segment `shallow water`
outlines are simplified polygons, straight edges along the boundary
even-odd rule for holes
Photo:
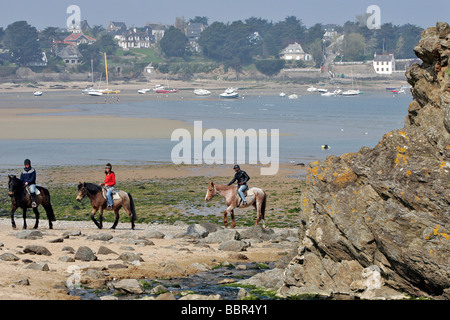
[[[121,117],[159,118],[185,121],[187,126],[193,126],[194,121],[202,121],[203,128],[256,130],[263,129],[276,129],[280,130],[279,150],[280,162],[308,162],[312,160],[323,159],[330,154],[339,155],[349,152],[357,152],[362,146],[374,147],[386,132],[403,127],[409,103],[412,99],[410,94],[393,96],[392,93],[381,91],[352,97],[324,97],[313,94],[304,95],[294,100],[273,96],[246,96],[244,92],[241,99],[233,100],[203,99],[167,100],[161,99],[135,102],[126,102],[124,97],[120,103],[98,104],[84,98],[83,103],[60,107],[64,109],[78,109],[61,115],[109,115]],[[7,167],[21,164],[24,158],[33,158],[33,163],[40,166],[57,165],[98,165],[106,161],[118,164],[135,164],[172,163],[171,151],[179,142],[168,139],[62,140],[24,140],[18,141],[0,140],[0,166]],[[248,150],[257,151],[262,145],[251,145],[247,140],[246,163],[248,163]],[[231,150],[226,150],[224,141],[224,160],[234,162],[231,156]],[[321,149],[324,144],[331,146],[328,150]],[[203,150],[210,142],[203,141]]]
[[[219,294],[223,300],[236,300],[240,288],[226,285],[219,283],[224,280],[234,279],[237,282],[251,277],[258,273],[263,272],[269,269],[260,269],[256,263],[241,263],[246,266],[247,270],[240,270],[233,268],[223,267],[204,272],[198,273],[189,277],[176,278],[172,279],[145,280],[151,284],[151,288],[146,290],[145,294],[135,295],[130,294],[117,296],[120,299],[126,300],[133,299],[140,299],[146,296],[151,296],[156,297],[156,295],[149,293],[150,289],[158,285],[162,285],[175,295],[177,299],[181,298],[183,292],[188,292],[203,295],[215,295]],[[102,296],[114,295],[114,290],[109,290],[101,291],[90,289],[78,289],[70,291],[70,295],[79,296],[83,300],[98,300]],[[252,294],[257,296],[260,300],[273,299],[261,293],[257,293],[253,292]],[[271,269],[273,266],[273,262],[266,265]]]

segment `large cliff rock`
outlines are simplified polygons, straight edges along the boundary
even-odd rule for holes
[[[400,298],[399,292],[415,296],[428,296],[450,299],[450,69],[449,65],[450,49],[450,26],[445,23],[438,23],[435,27],[425,30],[420,41],[414,50],[423,63],[413,65],[406,73],[414,99],[410,105],[404,128],[387,133],[375,148],[363,148],[356,153],[328,157],[325,161],[310,164],[307,175],[308,192],[302,197],[302,207],[298,254],[285,269],[285,283],[279,292],[285,296],[312,293],[330,295],[340,293],[354,295],[364,298]]]

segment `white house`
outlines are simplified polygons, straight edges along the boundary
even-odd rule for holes
[[[374,69],[377,74],[381,74],[390,75],[396,69],[395,64],[395,59],[393,54],[383,55],[377,55],[375,52],[374,56],[373,65]]]
[[[150,27],[145,27],[145,31],[141,32],[134,28],[127,33],[124,33],[120,35],[116,35],[115,37],[118,41],[118,45],[124,49],[137,48],[151,48],[151,31]]]
[[[295,60],[312,61],[312,55],[305,53],[302,47],[299,43],[295,42],[294,44],[290,44],[284,49],[280,52],[280,57],[285,60]]]

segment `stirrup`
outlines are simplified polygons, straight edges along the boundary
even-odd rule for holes
[[[31,208],[36,208],[37,206],[36,202],[33,201],[31,205],[33,207]]]

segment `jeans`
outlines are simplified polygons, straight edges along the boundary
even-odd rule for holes
[[[238,193],[243,201],[245,202],[246,200],[244,193],[244,191],[249,187],[245,184],[243,185],[241,185],[238,189]]]
[[[112,187],[108,188],[107,187],[107,192],[106,194],[107,198],[107,202],[108,206],[111,206],[112,207],[114,203],[112,198],[112,194],[114,190],[114,188]]]
[[[30,184],[26,187],[28,187],[30,193],[33,194],[31,193],[36,193],[36,184]]]

